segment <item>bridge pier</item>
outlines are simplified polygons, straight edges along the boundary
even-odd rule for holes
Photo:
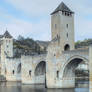
[[[47,77],[47,88],[75,88],[75,77],[67,78],[58,78],[58,79],[53,76],[50,78],[48,75]]]
[[[89,50],[89,73],[90,73],[89,75],[90,79],[89,77],[90,81],[89,89],[90,87],[89,92],[92,92],[92,45],[90,45]]]
[[[66,78],[68,79],[64,78],[61,82],[62,84],[61,88],[75,88],[75,78]]]

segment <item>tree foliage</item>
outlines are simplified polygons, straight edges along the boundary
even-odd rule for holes
[[[75,44],[75,48],[80,48],[86,46],[90,46],[88,45],[92,44],[92,39],[86,39],[82,41],[77,41]]]
[[[18,36],[17,40],[14,40],[14,44],[15,54],[18,55],[24,53],[38,53],[39,54],[46,51],[46,49],[42,50],[41,51],[41,46],[40,48],[39,44],[36,44],[38,43],[31,38],[25,38],[21,36]]]

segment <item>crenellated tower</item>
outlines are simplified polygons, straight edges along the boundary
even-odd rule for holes
[[[73,50],[74,48],[74,12],[72,11],[62,2],[55,10],[55,11],[51,13],[51,26],[52,40],[57,38],[59,40],[59,44],[61,48],[61,51]]]
[[[4,75],[5,75],[6,71],[6,65],[5,67],[6,63],[6,58],[9,57],[9,58],[13,57],[13,39],[9,32],[6,30],[7,31],[3,34],[5,35],[2,35],[1,42],[1,74]]]

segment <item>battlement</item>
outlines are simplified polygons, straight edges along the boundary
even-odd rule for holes
[[[76,53],[83,53],[88,54],[89,53],[89,49],[85,48],[86,49],[78,49],[67,51],[62,51],[63,54],[70,54],[73,53],[71,54]]]

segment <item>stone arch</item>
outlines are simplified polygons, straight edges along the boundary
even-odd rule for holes
[[[46,71],[46,62],[44,61],[39,62],[36,66],[35,71],[35,73],[34,71],[35,76],[45,75]]]
[[[21,63],[20,63],[17,68],[17,73],[20,74],[21,72]]]
[[[67,43],[64,47],[64,51],[69,51],[70,49],[70,45],[68,44]]]
[[[63,76],[61,77],[76,77],[71,73],[73,73],[75,69],[82,61],[85,62],[89,62],[87,58],[77,55],[70,57],[66,62],[64,65],[63,70]],[[69,72],[70,75],[68,75]]]

